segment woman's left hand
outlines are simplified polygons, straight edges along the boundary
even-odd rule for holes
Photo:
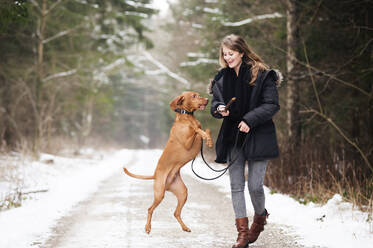
[[[250,127],[243,121],[241,121],[238,126],[238,128],[239,128],[241,132],[248,133],[250,131]]]

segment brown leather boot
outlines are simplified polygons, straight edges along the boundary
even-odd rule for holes
[[[265,214],[264,216],[260,216],[256,214],[254,215],[254,219],[252,224],[249,230],[248,236],[249,240],[249,243],[251,243],[255,242],[258,238],[260,234],[264,229],[264,225],[266,225],[267,224],[266,219],[267,219],[269,215],[267,211],[268,210],[265,210]]]
[[[236,219],[236,226],[238,233],[237,241],[236,242],[232,247],[233,248],[244,248],[248,247],[249,240],[248,239],[248,230],[249,232],[248,223],[248,218],[246,217],[242,217],[244,218],[240,218]]]

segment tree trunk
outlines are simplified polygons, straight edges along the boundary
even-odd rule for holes
[[[94,99],[94,95],[90,95],[88,98],[87,102],[85,104],[85,108],[82,112],[82,119],[80,124],[78,124],[78,147],[79,149],[84,146],[88,136],[91,134],[93,121],[93,117]]]
[[[45,36],[46,19],[47,13],[47,0],[43,0],[42,5],[42,7],[39,22],[38,33],[39,37],[38,44],[38,52],[37,69],[38,79],[40,80],[40,84],[43,77],[43,61],[44,45],[43,43]]]
[[[37,59],[37,75],[35,85],[35,93],[36,113],[34,113],[35,123],[33,149],[35,151],[39,150],[41,145],[42,135],[42,126],[41,107],[42,91],[43,85],[42,81],[44,76],[44,70],[43,66],[44,60],[44,44],[43,42],[45,38],[45,32],[47,12],[47,0],[43,0],[42,5],[39,16],[39,23],[37,32],[38,36]]]
[[[373,149],[373,102],[372,98],[371,98],[368,103],[369,104],[368,109],[368,119],[369,117],[368,124],[368,138],[367,136],[369,150],[372,151]],[[373,161],[373,154],[371,153],[369,154],[368,155],[368,159],[371,161]],[[371,183],[373,187],[373,176],[372,178],[373,172],[370,172]],[[370,93],[372,97],[373,95],[373,83],[371,86],[371,90]]]
[[[299,28],[297,8],[296,4],[296,0],[287,0],[287,67],[287,97],[286,101],[287,119],[288,144],[290,145],[290,148],[294,148],[299,147],[300,141],[300,131],[299,104],[299,86],[296,80],[296,75],[299,70],[299,66],[296,61],[297,53],[297,49],[299,45],[298,32]]]
[[[369,68],[368,69],[373,67],[373,62],[372,58],[373,46],[372,42],[370,41],[372,32],[371,31],[373,27],[373,8],[371,4],[367,4],[367,9],[365,13],[364,19],[364,26],[369,28],[370,30],[365,29],[364,32],[365,40],[364,44],[367,44],[369,41],[369,44],[364,54],[363,55],[366,59],[366,63],[365,68]],[[368,102],[368,135],[366,140],[368,141],[368,147],[373,150],[373,98],[371,98],[370,98]],[[373,74],[372,71],[366,79],[367,84],[368,88],[370,84],[370,95],[373,97]],[[373,155],[370,155],[369,158],[372,159]]]
[[[0,77],[0,89],[2,89],[0,92],[1,97],[0,100],[0,148],[5,147],[10,147],[14,146],[16,141],[15,138],[16,138],[14,133],[15,131],[12,127],[9,117],[11,114],[11,95],[12,93],[11,88],[12,86],[6,82],[6,79]]]

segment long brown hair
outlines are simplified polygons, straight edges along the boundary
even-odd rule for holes
[[[269,69],[269,66],[265,64],[263,60],[251,49],[243,38],[237,35],[231,34],[225,37],[221,40],[219,59],[219,64],[224,68],[228,66],[228,65],[224,59],[223,52],[223,46],[227,47],[227,48],[238,52],[243,54],[242,61],[246,63],[251,65],[251,71],[252,77],[249,83],[250,85],[254,85],[258,74],[259,70],[264,70]]]

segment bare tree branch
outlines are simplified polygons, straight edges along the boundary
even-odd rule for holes
[[[27,92],[27,95],[29,99],[33,110],[36,117],[36,118],[40,118],[40,114],[36,106],[36,103],[33,97],[33,95],[30,88],[29,87],[26,82],[25,82],[21,79],[20,78],[19,82],[24,85],[25,90],[27,90],[24,92]]]
[[[341,129],[331,118],[320,112],[316,110],[311,108],[311,109],[300,111],[300,113],[312,113],[316,114],[326,120],[331,126],[335,128],[338,133],[350,144],[358,151],[366,164],[371,171],[373,172],[373,167],[369,161],[366,155],[356,143],[349,138],[347,136]]]
[[[164,65],[155,59],[151,55],[150,53],[144,51],[144,54],[147,59],[154,64],[160,69],[168,75],[173,78],[180,82],[189,86],[190,86],[188,81],[184,78],[177,74],[171,71]]]
[[[104,72],[112,70],[117,67],[125,63],[125,59],[124,58],[120,58],[116,60],[110,64],[105,66],[102,68],[100,69]]]
[[[373,31],[373,28],[372,27],[364,26],[359,26],[354,24],[353,28],[359,29],[363,29],[371,31]]]
[[[301,65],[302,65],[316,72],[326,76],[346,86],[353,88],[357,90],[369,98],[373,98],[373,95],[361,88],[353,84],[354,83],[347,82],[337,77],[336,76],[321,70],[304,62],[289,54],[283,49],[277,46],[270,43],[274,48],[280,51],[289,56],[293,57],[294,60]]]
[[[320,9],[321,3],[322,5],[323,0],[320,0],[318,4],[317,5],[316,9],[313,15],[308,24],[312,24],[316,18],[317,15]]]
[[[68,30],[62,31],[53,36],[43,40],[42,43],[45,44],[53,40],[68,34],[72,31],[76,29],[75,27],[74,29],[70,29]]]
[[[264,39],[264,41],[268,42],[270,46],[286,55],[291,57],[298,63],[303,66],[308,67],[317,73],[321,74],[334,80],[337,82],[342,84],[348,87],[350,87],[360,92],[366,96],[371,99],[373,99],[373,94],[371,94],[363,89],[357,86],[350,82],[347,82],[341,79],[336,76],[321,70],[313,66],[307,64],[295,57],[291,55],[285,50],[271,42],[267,39]],[[265,38],[268,34],[265,33],[262,29],[258,28],[257,30],[261,33],[262,33]],[[369,40],[367,44],[371,42],[371,40]],[[361,51],[362,53],[365,49],[365,48]]]
[[[222,22],[222,25],[225,26],[233,26],[235,27],[240,26],[251,23],[252,22],[258,20],[269,19],[285,17],[283,15],[277,12],[274,12],[276,13],[260,15],[252,17],[253,18],[249,18],[236,22]]]
[[[22,191],[21,194],[23,195],[28,194],[41,193],[48,192],[48,189],[36,189],[38,190],[34,190]]]
[[[321,104],[318,92],[316,86],[314,78],[311,72],[311,70],[309,66],[309,61],[306,47],[304,41],[303,42],[303,46],[305,58],[308,66],[307,67],[312,83],[315,94],[319,107],[320,112],[323,113],[323,109]]]
[[[352,57],[346,62],[337,69],[337,72],[341,70],[343,68],[349,64],[355,59],[358,57],[360,57],[368,47],[369,45],[373,40],[373,38],[369,40],[364,46],[360,52],[356,55]]]
[[[59,0],[53,4],[52,5],[45,13],[45,15],[48,15],[50,11],[51,11],[60,4],[63,0]]]
[[[43,79],[44,82],[54,79],[58,78],[63,77],[69,76],[75,74],[77,71],[77,69],[74,69],[64,72],[57,73],[49,76]]]
[[[34,0],[30,0],[31,3],[36,7],[40,14],[42,12],[40,7],[38,3]]]

